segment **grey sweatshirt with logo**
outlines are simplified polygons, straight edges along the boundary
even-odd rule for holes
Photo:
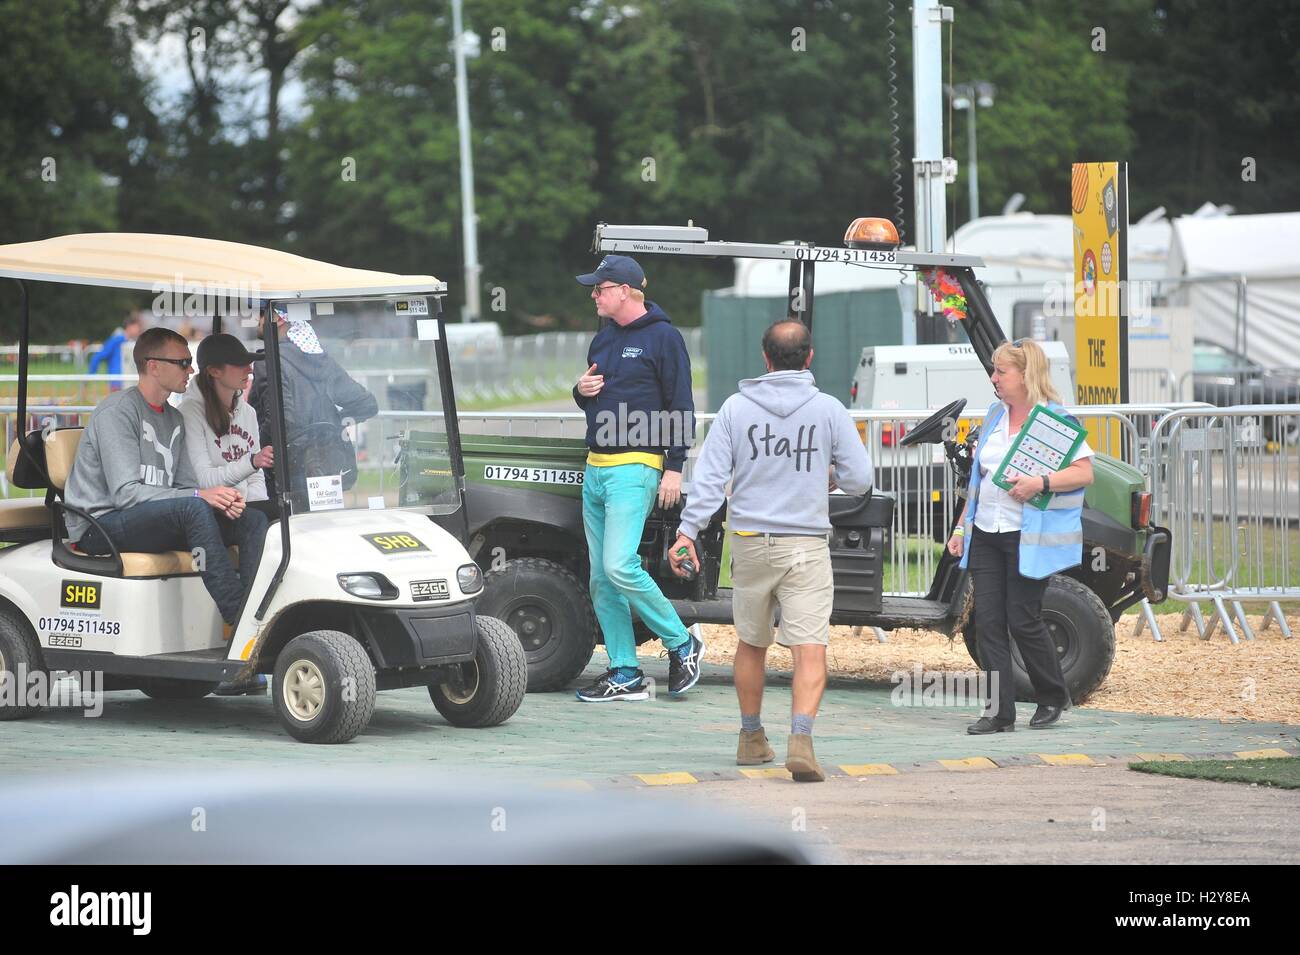
[[[739,392],[725,401],[708,432],[690,482],[687,504],[680,521],[680,531],[694,540],[723,502],[728,480],[732,483],[727,522],[730,531],[822,535],[831,529],[828,513],[828,478],[832,472],[837,485],[848,494],[862,494],[872,486],[873,469],[864,444],[844,406],[833,397],[820,392],[810,371],[775,371],[761,377],[740,381]]]
[[[86,425],[65,489],[65,501],[96,516],[154,500],[193,496],[197,483],[184,444],[184,422],[180,411],[166,403],[161,412],[152,409],[135,386],[108,396],[95,408]],[[70,540],[79,541],[91,525],[85,520],[68,512],[67,525]]]

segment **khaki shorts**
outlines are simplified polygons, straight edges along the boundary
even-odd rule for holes
[[[741,536],[733,534],[731,538],[731,559],[733,588],[733,615],[738,638],[751,646],[766,648],[773,643],[773,615],[779,604],[781,613],[779,643],[784,646],[816,645],[827,646],[829,642],[829,623],[833,600],[833,579],[828,541],[825,536]]]

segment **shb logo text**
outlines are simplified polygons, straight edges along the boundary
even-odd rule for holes
[[[60,602],[62,608],[100,609],[102,592],[99,582],[70,580],[64,579],[61,584]]]

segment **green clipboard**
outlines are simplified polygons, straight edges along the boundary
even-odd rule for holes
[[[1009,470],[1013,478],[1022,474],[1037,475],[1061,470],[1073,462],[1075,454],[1086,439],[1086,429],[1041,405],[1036,405],[1029,414],[992,479],[994,484],[1005,490],[1010,490],[1014,483],[1005,476]],[[1046,510],[1053,492],[1040,493],[1025,502],[1040,510]]]

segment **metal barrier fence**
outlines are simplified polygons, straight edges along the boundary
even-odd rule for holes
[[[87,361],[90,355],[102,348],[102,343],[86,343],[82,342],[65,345],[29,345],[29,356],[34,359],[39,358],[53,359],[65,364],[82,365]],[[0,361],[10,364],[16,364],[19,356],[20,345],[0,345]]]
[[[563,331],[500,338],[462,344],[451,351],[451,363],[458,401],[470,403],[504,401],[528,402],[547,399],[568,391],[585,368],[587,351],[595,332]],[[28,394],[32,400],[51,403],[63,399],[77,405],[90,404],[106,396],[112,383],[129,386],[138,381],[135,373],[117,374],[29,374]],[[393,342],[329,343],[332,354],[336,347],[345,353],[338,356],[351,375],[367,386],[412,383],[428,377],[428,368],[394,367],[382,358],[393,353]],[[706,367],[702,328],[680,328],[696,369]],[[57,356],[67,361],[83,362],[79,351],[65,346],[32,346],[33,354]],[[0,375],[0,386],[8,393],[16,389],[17,375]],[[363,367],[378,359],[381,367]],[[397,360],[409,362],[411,355]]]
[[[1149,368],[1129,368],[1129,400],[1134,403],[1158,403],[1177,402],[1179,398],[1179,380],[1175,372],[1170,368],[1153,367]]]
[[[1154,521],[1170,529],[1173,542],[1169,597],[1187,605],[1179,628],[1184,631],[1193,620],[1201,637],[1208,640],[1219,625],[1234,644],[1238,639],[1233,617],[1248,640],[1255,637],[1243,605],[1248,602],[1266,602],[1261,629],[1276,621],[1286,638],[1292,636],[1278,602],[1300,598],[1300,474],[1300,446],[1289,423],[1300,414],[1298,405],[1250,405],[1225,408],[1179,409],[1159,420],[1150,437],[1154,465],[1150,474]],[[1207,625],[1200,604],[1210,603],[1214,611]]]

